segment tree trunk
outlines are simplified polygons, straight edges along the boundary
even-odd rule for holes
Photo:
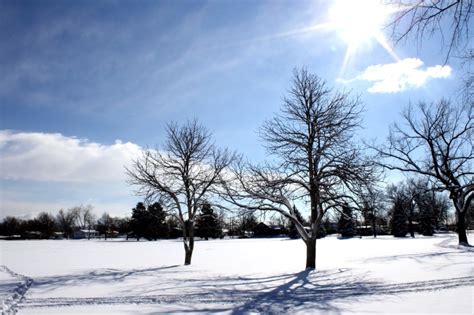
[[[415,237],[414,232],[414,228],[412,220],[413,220],[413,206],[414,208],[413,204],[410,208],[409,217],[409,227],[410,235],[413,239]]]
[[[192,222],[186,220],[185,225],[185,233],[189,239],[189,244],[185,236],[184,240],[185,256],[185,260],[184,265],[190,265],[191,263],[194,246],[194,226]]]
[[[307,251],[306,260],[306,269],[310,268],[311,269],[315,269],[316,267],[316,239],[310,239],[305,241]]]
[[[377,236],[376,222],[376,218],[374,214],[372,221],[373,237],[376,238]]]
[[[458,235],[459,245],[468,246],[470,246],[469,245],[466,232],[465,213],[466,212],[456,211],[456,220],[457,218],[456,227]]]

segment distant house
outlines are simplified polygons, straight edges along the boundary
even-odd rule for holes
[[[254,228],[253,233],[254,231],[253,236],[256,237],[268,237],[277,236],[285,233],[281,226],[273,225],[270,226],[262,222],[261,222]]]
[[[54,232],[53,234],[53,238],[56,239],[63,239],[65,238],[64,235],[66,233],[62,232]]]
[[[91,230],[85,229],[81,229],[74,231],[73,238],[77,239],[81,239],[98,238],[99,236],[99,232],[95,230],[89,229]]]
[[[41,232],[39,231],[25,231],[24,235],[24,238],[29,239],[41,239],[43,236]]]

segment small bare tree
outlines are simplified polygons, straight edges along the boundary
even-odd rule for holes
[[[253,166],[240,161],[234,168],[232,185],[227,186],[227,200],[250,211],[273,211],[278,212],[294,223],[307,248],[306,267],[315,269],[316,265],[316,241],[319,227],[325,213],[330,209],[336,208],[345,203],[354,201],[353,194],[357,186],[372,180],[372,163],[362,159],[361,151],[353,142],[354,131],[360,124],[359,116],[361,111],[358,99],[351,99],[347,93],[333,93],[320,78],[303,69],[294,71],[293,85],[289,92],[290,98],[285,98],[281,114],[266,122],[261,129],[261,136],[269,153],[275,157],[274,163],[261,166]],[[310,227],[305,227],[295,214],[294,202],[309,206]]]
[[[473,102],[458,106],[453,106],[450,102],[443,100],[435,104],[418,103],[417,109],[410,105],[403,113],[404,127],[397,124],[392,126],[388,140],[388,144],[381,147],[372,146],[384,160],[382,165],[390,170],[397,170],[402,172],[422,175],[429,179],[437,190],[447,191],[455,209],[457,221],[457,229],[460,245],[468,245],[465,217],[469,207],[474,197],[474,172],[473,168],[474,154],[474,123]]]
[[[433,1],[419,0],[391,0],[387,3],[397,5],[398,9],[398,13],[392,23],[394,27],[394,36],[397,41],[406,38],[411,34],[421,41],[427,35],[431,35],[438,32],[441,36],[443,41],[447,42],[447,49],[446,60],[449,58],[452,51],[457,50],[464,51],[469,41],[470,20],[474,12],[474,2],[471,0],[437,0]]]
[[[96,221],[96,217],[93,212],[93,206],[91,205],[80,205],[82,206],[77,206],[72,208],[68,210],[72,215],[75,219],[75,223],[79,228],[88,230],[88,239],[90,239],[91,233],[91,231],[94,226]]]
[[[365,225],[370,224],[372,229],[372,234],[375,239],[377,236],[377,221],[379,214],[384,208],[383,203],[384,196],[383,195],[383,191],[374,183],[370,183],[366,186],[360,186],[357,190],[357,210],[360,211],[363,217]]]
[[[207,129],[195,121],[188,121],[183,127],[171,122],[167,127],[167,140],[164,147],[164,151],[154,150],[144,150],[142,156],[134,162],[131,168],[127,169],[130,184],[138,186],[137,194],[144,195],[147,201],[159,200],[167,211],[175,212],[183,231],[183,240],[185,252],[185,265],[190,265],[194,246],[194,224],[195,216],[202,203],[210,201],[214,188],[219,182],[221,172],[229,165],[235,156],[227,150],[219,150],[211,142],[211,135]]]
[[[75,214],[70,208],[67,212],[62,209],[61,208],[56,216],[56,220],[57,224],[60,229],[64,234],[64,236],[68,239],[73,236],[74,228],[74,224],[76,219]]]

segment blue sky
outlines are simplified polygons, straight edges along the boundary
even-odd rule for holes
[[[454,97],[459,84],[460,72],[458,61],[453,58],[445,65],[445,52],[439,38],[434,36],[423,41],[422,45],[410,39],[393,46],[398,62],[372,37],[359,45],[342,72],[348,41],[334,28],[306,31],[301,30],[327,22],[333,1],[52,1],[0,1],[0,154],[1,184],[0,207],[2,215],[29,215],[43,211],[55,212],[75,205],[91,203],[99,214],[105,211],[124,216],[140,199],[125,182],[123,167],[143,147],[162,144],[166,122],[197,118],[212,131],[217,144],[239,151],[257,161],[266,158],[256,132],[263,121],[277,112],[290,83],[293,68],[305,66],[337,89],[344,89],[360,96],[365,106],[364,125],[359,137],[385,139],[389,126],[408,102],[434,101],[442,97]],[[384,30],[390,46],[390,30]]]

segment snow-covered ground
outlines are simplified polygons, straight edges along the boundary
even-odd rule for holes
[[[332,236],[317,241],[317,271],[304,271],[305,249],[302,240],[270,239],[214,240],[196,242],[192,266],[183,266],[184,250],[180,241],[137,242],[116,240],[34,241],[0,241],[0,295],[3,311],[19,310],[18,314],[87,314],[223,313],[233,314],[252,313],[322,313],[326,314],[375,313],[389,313],[474,314],[474,248],[458,248],[456,234],[446,234],[437,236],[400,239],[387,237],[339,240]],[[469,240],[474,243],[472,233]]]

